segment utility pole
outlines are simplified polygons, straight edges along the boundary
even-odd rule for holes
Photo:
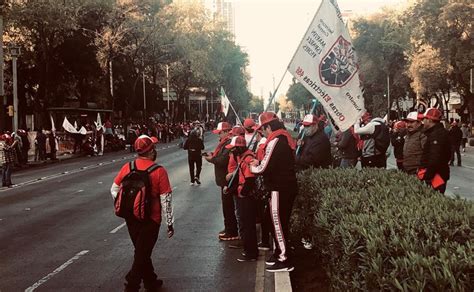
[[[17,132],[18,128],[18,98],[17,77],[17,59],[20,53],[20,49],[17,45],[12,45],[10,48],[10,54],[12,58],[13,76],[13,105],[14,109],[13,122],[13,131]]]
[[[169,84],[169,65],[166,65],[166,74],[167,90],[166,88],[167,92],[167,105],[168,115],[170,115],[169,110],[170,112],[170,101]]]
[[[146,99],[145,82],[145,70],[144,61],[144,57],[142,57],[142,62],[143,68],[142,73],[142,77],[143,95],[143,104],[144,114],[143,116],[145,120],[146,118]]]
[[[388,73],[387,76],[387,103],[388,101],[387,110],[387,125],[390,120],[390,112],[391,108],[390,101],[390,78]]]

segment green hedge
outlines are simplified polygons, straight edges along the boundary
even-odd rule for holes
[[[293,235],[310,239],[315,247],[315,252],[321,253],[328,272],[332,288],[337,291],[373,291],[390,290],[413,291],[474,291],[474,237],[473,228],[474,208],[472,203],[459,199],[451,199],[433,191],[414,178],[400,172],[374,169],[361,170],[351,169],[330,169],[328,170],[309,170],[299,174],[299,194],[294,205],[291,228]]]

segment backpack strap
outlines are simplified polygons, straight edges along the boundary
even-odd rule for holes
[[[129,166],[130,172],[132,172],[136,170],[136,166],[135,161],[131,161],[130,163],[129,161]]]
[[[160,165],[154,164],[152,165],[146,169],[146,171],[149,175],[150,174],[157,169],[163,167]]]

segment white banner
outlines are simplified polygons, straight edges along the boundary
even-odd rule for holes
[[[225,93],[223,88],[221,86],[221,109],[225,116],[227,116],[230,106],[230,102]]]
[[[328,114],[330,114],[341,131],[345,131],[357,121],[365,111],[364,102],[358,72],[358,63],[348,30],[344,23],[336,0],[322,0],[321,4],[294,56],[288,68],[289,72],[300,82],[321,102]]]

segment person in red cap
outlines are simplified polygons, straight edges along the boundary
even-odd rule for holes
[[[405,140],[403,150],[403,168],[405,172],[411,175],[416,175],[418,170],[421,165],[421,158],[426,142],[427,138],[423,131],[422,132],[423,126],[422,122],[423,114],[416,112],[410,112],[404,120],[407,126],[407,132],[404,138]]]
[[[424,132],[427,137],[427,141],[422,154],[420,167],[423,171],[419,172],[419,177],[429,185],[439,192],[444,193],[446,189],[446,184],[450,177],[449,163],[451,159],[451,151],[448,132],[440,122],[442,115],[441,111],[435,108],[428,108],[424,114],[423,117]],[[434,179],[440,177],[439,182],[435,183]],[[421,176],[420,173],[424,173]]]
[[[226,179],[229,181],[231,190],[235,188],[235,192],[238,199],[239,225],[243,246],[243,254],[237,260],[241,262],[256,261],[258,256],[257,236],[256,231],[257,200],[254,195],[256,186],[255,183],[255,176],[250,170],[250,162],[255,158],[255,154],[247,148],[246,139],[242,136],[235,136],[226,147],[231,151],[232,159],[236,159],[238,167],[227,174]],[[239,172],[234,175],[235,170]]]
[[[257,136],[253,137],[256,129],[256,125],[255,121],[251,118],[248,118],[244,120],[243,126],[245,130],[245,138],[247,145],[248,148],[254,152],[256,152],[258,143],[257,138]]]
[[[265,187],[270,192],[269,210],[270,208],[273,230],[273,236],[276,246],[273,255],[266,262],[267,266],[266,270],[270,272],[291,271],[294,269],[288,254],[289,248],[287,240],[289,237],[289,222],[292,208],[297,191],[297,182],[296,177],[294,152],[296,148],[296,143],[279,120],[275,113],[271,112],[264,112],[259,117],[259,125],[267,139],[264,145],[265,155],[262,160],[253,159],[251,169],[252,173],[263,176]]]
[[[372,118],[370,112],[365,112],[361,119],[361,123],[355,123],[354,128],[354,133],[360,136],[361,140],[363,140],[363,144],[361,158],[361,164],[363,168],[369,167],[386,168],[386,161],[387,157],[386,154],[387,150],[390,145],[390,135],[388,127],[382,118]]]
[[[391,145],[392,143],[393,149],[393,150],[397,165],[397,168],[402,171],[403,171],[403,149],[405,141],[404,136],[405,138],[406,132],[406,122],[404,121],[398,121],[394,123],[393,130],[390,135]]]
[[[320,119],[316,116],[308,113],[304,118],[302,123],[304,128],[304,138],[297,141],[297,143],[301,148],[296,157],[296,169],[299,171],[307,169],[310,167],[319,168],[328,168],[331,164],[331,147],[330,142],[324,131],[324,127],[321,127]]]
[[[213,152],[203,157],[210,163],[214,164],[215,176],[216,183],[221,189],[221,194],[224,223],[224,229],[219,234],[219,239],[224,241],[239,240],[238,231],[237,220],[235,212],[234,196],[230,193],[224,193],[223,189],[227,184],[226,177],[229,160],[229,149],[224,147],[230,143],[232,126],[226,122],[220,122],[212,133],[219,135],[219,143]]]
[[[157,155],[155,145],[158,140],[145,135],[142,135],[135,140],[134,147],[139,156],[134,161],[125,164],[115,178],[111,188],[111,193],[114,200],[117,196],[122,182],[126,180],[128,175],[135,169],[143,171],[153,169],[149,173],[149,179],[151,186],[151,190],[150,197],[152,198],[149,204],[150,211],[149,220],[140,221],[132,216],[125,219],[129,233],[134,246],[134,260],[131,268],[126,277],[125,291],[139,291],[142,279],[147,292],[156,291],[162,286],[163,281],[157,278],[154,269],[151,258],[152,251],[157,240],[161,222],[163,219],[167,226],[167,234],[169,239],[174,235],[172,203],[172,191],[167,172],[165,168],[157,166],[155,162]],[[163,212],[164,218],[161,215]]]
[[[458,166],[462,166],[460,149],[463,136],[463,133],[458,125],[459,124],[456,121],[452,122],[451,127],[449,130],[449,135],[451,147],[451,158],[450,165],[452,166],[454,165],[454,161],[455,155],[456,153],[457,159],[457,164]]]

